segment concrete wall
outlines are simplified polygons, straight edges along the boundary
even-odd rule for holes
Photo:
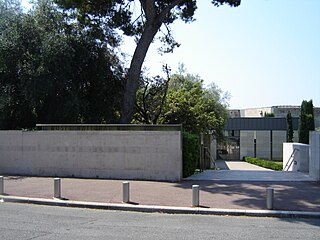
[[[254,157],[254,137],[256,137],[256,157],[267,159],[271,159],[271,131],[256,131],[250,130],[246,131],[242,130],[240,132],[240,160],[245,156],[249,156]],[[286,142],[286,131],[272,131],[272,159],[277,160],[282,160],[282,146],[283,142]]]
[[[241,117],[263,117],[265,112],[268,113],[273,113],[272,108],[273,107],[263,107],[259,108],[254,108],[242,109],[240,110],[241,114]]]
[[[244,131],[240,131],[240,159],[241,159],[245,156],[254,156],[254,131],[246,131],[242,130]]]
[[[210,142],[211,156],[214,161],[215,160],[217,159],[217,141],[216,139],[212,139],[211,144]],[[213,167],[213,163],[211,160],[210,165],[210,167],[213,168],[214,166]]]
[[[177,181],[182,178],[182,139],[180,131],[36,131],[32,132],[10,131],[0,131],[0,174],[7,174],[31,175],[40,176],[48,176],[97,178],[134,179]]]
[[[241,114],[240,110],[236,109],[229,109],[228,112],[228,117],[231,118],[237,118],[241,117]]]
[[[270,131],[256,131],[256,153],[257,157],[265,159],[270,159],[271,157],[271,146],[270,135]]]
[[[314,132],[310,132],[309,139],[310,146],[309,151],[309,175],[313,178],[318,181],[320,181],[320,132],[318,132],[312,131]]]
[[[283,170],[286,171],[294,171],[305,172],[309,172],[309,145],[307,144],[295,143],[283,143]]]
[[[272,131],[273,137],[272,143],[273,145],[273,159],[276,160],[282,160],[283,158],[283,143],[287,141],[286,131]]]
[[[293,142],[298,142],[299,140],[299,134],[298,130],[297,130],[293,132]]]

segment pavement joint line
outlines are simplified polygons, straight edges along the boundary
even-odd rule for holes
[[[78,201],[58,199],[33,198],[27,197],[10,196],[0,195],[0,202],[3,203],[7,202],[12,203],[21,203],[41,205],[58,206],[64,207],[85,208],[95,209],[110,210],[131,211],[142,212],[155,213],[182,214],[216,215],[227,216],[237,216],[260,217],[292,218],[320,218],[320,212],[296,211],[272,210],[254,210],[232,209],[207,208],[195,207],[180,207],[168,206],[146,205],[133,205],[124,203],[120,204],[116,203],[108,203],[94,202]]]

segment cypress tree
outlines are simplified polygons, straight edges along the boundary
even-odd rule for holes
[[[287,116],[287,141],[289,142],[293,142],[293,129],[292,120],[292,116],[290,111],[288,111]]]
[[[312,100],[309,101],[303,100],[301,107],[299,123],[299,141],[300,143],[309,144],[309,131],[313,131],[315,128],[314,119],[313,104]]]
[[[307,123],[309,131],[314,131],[315,129],[314,112],[313,102],[311,99],[308,103],[307,101]]]

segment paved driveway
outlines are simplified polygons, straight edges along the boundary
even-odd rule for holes
[[[275,171],[257,166],[243,161],[230,161],[218,160],[216,163],[219,170],[207,170],[201,173],[196,174],[185,179],[186,180],[204,180],[227,181],[252,181],[267,182],[271,181],[284,182],[309,181],[316,181],[306,173],[298,172],[293,172]]]
[[[248,162],[237,160],[239,161],[229,160],[216,160],[217,168],[219,170],[255,170],[262,171],[272,171],[274,170],[267,169],[253,164],[247,163]]]

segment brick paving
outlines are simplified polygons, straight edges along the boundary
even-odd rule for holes
[[[130,184],[130,199],[132,204],[143,205],[173,206],[180,207],[190,207],[192,203],[192,184],[200,185],[200,205],[205,208],[241,209],[256,210],[266,209],[265,196],[267,187],[273,187],[275,190],[274,210],[316,211],[320,212],[320,182],[288,182],[284,181],[278,182],[239,181],[193,180],[186,180],[179,182],[161,182],[129,180]],[[62,178],[62,197],[69,200],[110,203],[122,203],[122,180],[85,179],[69,178]],[[53,178],[38,177],[6,176],[4,179],[4,189],[5,195],[27,197],[52,199],[53,195]]]

